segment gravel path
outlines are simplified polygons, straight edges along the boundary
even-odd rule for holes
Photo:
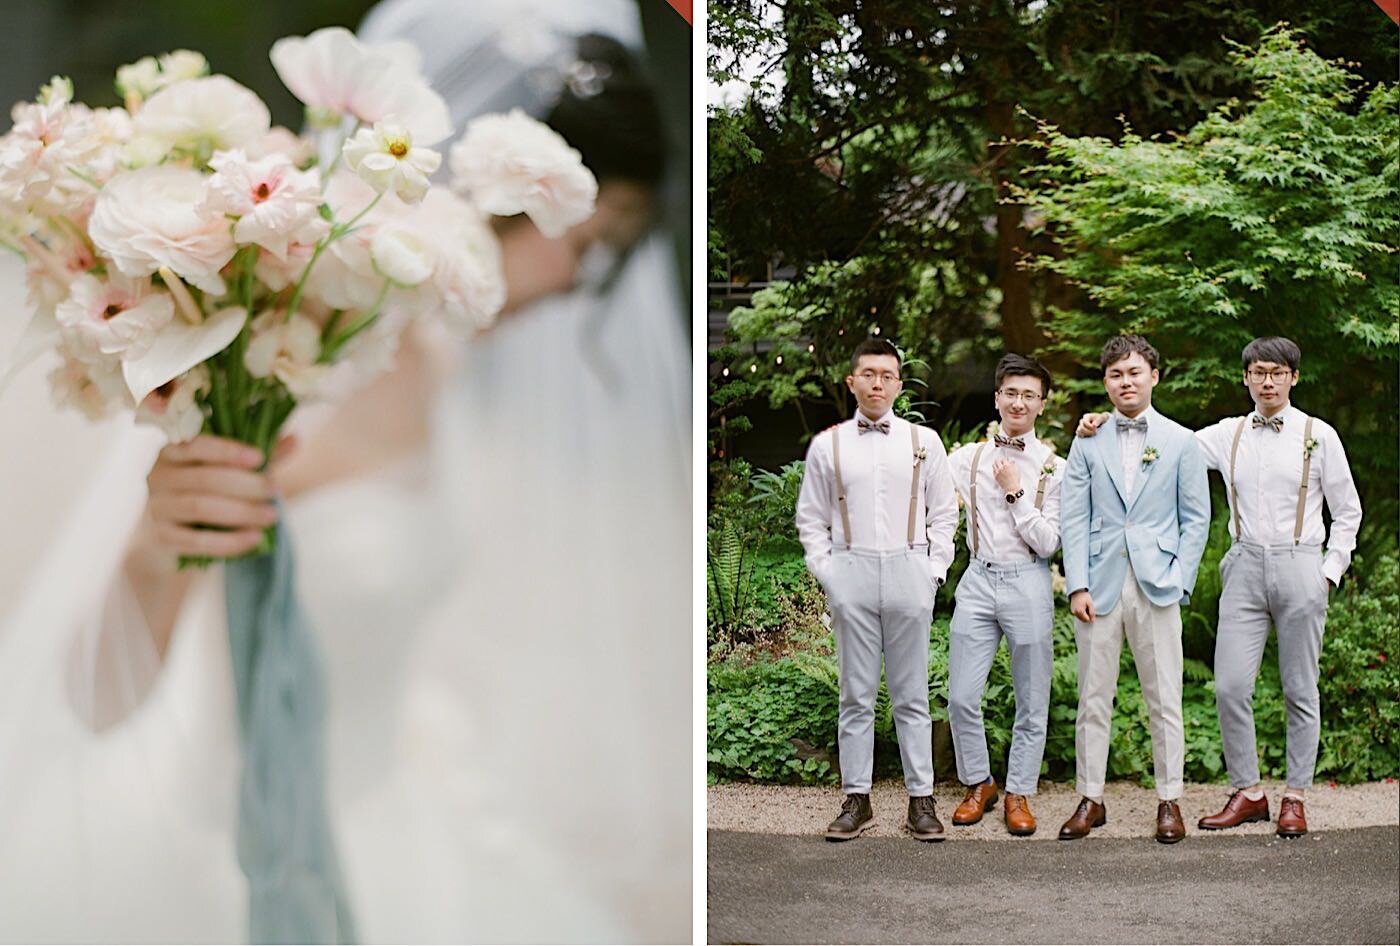
[[[708,787],[708,829],[786,835],[819,835],[839,811],[841,796],[836,788],[727,784]],[[1354,786],[1315,785],[1307,794],[1307,819],[1314,839],[1319,831],[1400,824],[1400,783],[1393,779]],[[938,814],[948,828],[948,841],[1052,841],[1080,798],[1070,783],[1042,783],[1042,792],[1031,799],[1031,809],[1040,826],[1031,838],[1013,838],[1002,825],[1000,803],[977,826],[953,827],[950,814],[963,797],[964,788],[952,781],[934,788]],[[1137,838],[1150,834],[1154,830],[1157,799],[1154,790],[1128,783],[1110,783],[1105,794],[1108,823],[1093,832],[1093,837]],[[1188,836],[1216,837],[1274,833],[1274,823],[1255,823],[1224,832],[1203,832],[1196,829],[1196,820],[1221,808],[1229,795],[1226,786],[1187,784],[1181,805]],[[904,837],[902,826],[908,801],[902,782],[891,780],[875,784],[871,795],[876,822],[864,837]],[[1276,814],[1282,783],[1264,783],[1272,815]]]

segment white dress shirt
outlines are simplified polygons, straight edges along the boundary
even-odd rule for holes
[[[853,550],[892,551],[907,547],[908,515],[914,461],[909,422],[888,411],[878,420],[890,422],[889,433],[859,433],[855,417],[816,435],[809,446],[795,517],[809,570],[819,580],[836,544],[844,548],[847,543],[838,506],[832,459],[832,437],[839,434],[841,468],[852,535],[848,539]],[[919,441],[927,455],[920,468],[920,510],[916,510],[915,543],[927,544],[933,577],[941,583],[953,558],[953,536],[957,522],[957,505],[944,447],[934,431],[918,427]]]
[[[971,517],[971,466],[978,447],[984,448],[978,464],[977,489],[978,559],[998,564],[1015,564],[1052,556],[1060,544],[1059,529],[1060,488],[1064,465],[1050,446],[1038,440],[1033,431],[1023,435],[1025,450],[988,444],[972,443],[961,446],[948,457],[954,485]],[[993,469],[995,462],[1003,458],[1012,460],[1017,466],[1024,495],[1013,504],[1005,501],[1007,491],[997,482]],[[1035,509],[1035,497],[1042,474],[1048,464],[1054,469],[1047,481],[1041,510]],[[972,550],[972,531],[970,517],[966,531],[968,549]]]
[[[1278,433],[1266,427],[1252,427],[1252,415],[1224,419],[1196,433],[1207,465],[1229,479],[1231,447],[1237,426],[1244,420],[1235,463],[1235,490],[1226,489],[1233,510],[1229,526],[1231,537],[1268,546],[1284,546],[1293,544],[1298,494],[1305,456],[1304,435],[1307,415],[1290,405],[1282,410],[1283,426]],[[1361,504],[1340,438],[1330,425],[1315,417],[1311,436],[1318,444],[1312,455],[1300,543],[1327,546],[1324,573],[1336,586],[1349,564],[1361,519]],[[1326,533],[1322,513],[1324,498],[1332,517],[1330,538]],[[1241,536],[1235,535],[1234,494],[1237,490]]]
[[[1137,476],[1141,469],[1148,431],[1130,430],[1121,430],[1116,432],[1122,465],[1124,491],[1129,502],[1133,496]],[[1110,415],[1109,424],[1115,424],[1120,417],[1128,420],[1122,413],[1116,410]],[[1138,415],[1137,419],[1150,420],[1152,412],[1150,407]]]

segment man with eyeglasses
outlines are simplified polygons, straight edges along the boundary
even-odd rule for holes
[[[1107,821],[1103,800],[1111,724],[1123,639],[1130,644],[1150,722],[1158,806],[1155,837],[1161,843],[1176,843],[1186,836],[1178,801],[1184,789],[1183,663],[1180,604],[1188,601],[1207,538],[1210,502],[1205,464],[1192,432],[1151,408],[1152,391],[1159,380],[1158,351],[1139,335],[1121,335],[1108,341],[1100,354],[1106,392],[1115,408],[1111,436],[1075,440],[1068,459],[1061,491],[1061,532],[1070,609],[1076,621],[1079,701],[1076,719],[1076,773],[1081,802],[1060,830],[1060,840],[1080,839]]]
[[[1220,563],[1222,582],[1214,664],[1218,718],[1232,793],[1222,811],[1199,819],[1200,829],[1217,830],[1269,819],[1269,806],[1261,784],[1252,706],[1254,688],[1271,622],[1276,631],[1287,718],[1286,784],[1279,808],[1275,833],[1287,839],[1306,834],[1305,793],[1312,782],[1320,736],[1319,663],[1329,594],[1348,567],[1361,520],[1360,502],[1341,441],[1332,426],[1291,406],[1291,391],[1299,380],[1300,348],[1288,338],[1261,336],[1242,349],[1243,382],[1256,408],[1249,415],[1224,419],[1196,433],[1206,464],[1224,476],[1231,513],[1229,528],[1232,544]],[[1091,435],[1105,415],[1085,415],[1079,434]],[[1322,514],[1324,500],[1332,515],[1329,537]]]
[[[932,794],[934,778],[928,684],[930,626],[935,595],[952,560],[957,508],[944,448],[934,432],[895,416],[891,407],[901,388],[899,351],[887,339],[868,338],[855,348],[846,382],[858,402],[855,417],[816,435],[809,448],[795,517],[809,570],[825,590],[837,649],[839,685],[838,749],[844,798],[841,811],[825,832],[829,841],[857,838],[873,821],[870,794],[873,764],[875,706],[883,662],[909,799],[906,827],[917,840],[942,841],[945,829],[936,814]]]
[[[1003,819],[1008,832],[1021,837],[1033,834],[1037,828],[1027,797],[1036,794],[1046,736],[1053,656],[1053,603],[1049,559],[1059,547],[1060,478],[1063,466],[1051,446],[1037,439],[1034,427],[1052,383],[1050,373],[1038,360],[1014,353],[1005,355],[996,366],[994,403],[1001,420],[986,442],[965,444],[948,457],[954,483],[966,510],[969,565],[958,584],[950,629],[948,709],[960,781],[968,788],[965,798],[952,815],[955,826],[977,824],[999,799],[991,769],[982,714],[983,697],[989,672],[1002,638],[1006,639],[1015,691],[1016,713],[1006,773]]]

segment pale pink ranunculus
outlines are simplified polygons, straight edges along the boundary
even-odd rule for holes
[[[61,93],[39,102],[17,104],[12,111],[14,125],[0,140],[0,200],[9,205],[12,213],[32,213],[40,217],[81,215],[100,186],[117,171],[125,143],[132,131],[128,115],[121,109],[92,110],[83,105],[70,103]]]
[[[368,125],[391,118],[404,125],[421,145],[432,145],[448,137],[453,130],[449,112],[442,98],[432,90],[399,45],[388,49],[363,44],[349,31],[339,26],[317,30],[305,37],[286,37],[273,44],[269,57],[283,83],[308,109],[329,117],[349,115]]]
[[[427,236],[416,231],[406,224],[381,226],[370,241],[371,258],[376,271],[400,288],[411,288],[420,284],[433,274],[437,256],[437,248]]]
[[[130,409],[133,405],[122,376],[119,364],[114,360],[91,362],[81,360],[60,349],[61,364],[51,371],[48,377],[53,401],[58,407],[75,407],[91,420],[98,421],[111,416],[123,409]]]
[[[317,173],[298,171],[286,155],[274,154],[252,161],[239,149],[214,153],[208,165],[216,172],[207,181],[208,193],[205,203],[209,211],[238,217],[232,234],[238,244],[257,244],[282,259],[286,256],[289,243],[314,243],[329,231],[329,223],[320,217],[318,210],[322,198]]]
[[[204,365],[200,364],[152,391],[142,400],[136,412],[136,422],[157,426],[164,432],[171,443],[182,443],[191,440],[201,432],[205,418],[203,410],[197,400],[198,395],[210,391],[210,373]]]
[[[462,138],[452,146],[449,159],[454,189],[470,198],[481,210],[499,217],[526,213],[544,235],[555,239],[593,214],[597,193],[597,180],[583,164],[581,155],[551,128],[516,109],[505,115],[486,115],[470,121]]]
[[[48,235],[42,245],[34,238],[15,238],[26,247],[26,283],[28,290],[27,302],[41,312],[52,313],[58,304],[66,299],[76,278],[94,268],[96,260],[87,242],[67,233],[60,236]],[[74,221],[73,226],[80,229],[80,225]]]
[[[245,353],[244,364],[251,375],[259,378],[276,377],[298,401],[314,398],[329,369],[327,365],[317,363],[321,352],[321,327],[300,312],[287,319],[283,310],[269,310],[256,317],[251,324],[251,338]]]
[[[271,128],[271,117],[267,107],[255,93],[224,75],[214,75],[176,82],[163,88],[150,97],[136,114],[133,123],[133,134],[137,138],[158,143],[166,149],[207,147],[209,151],[239,148],[258,142]]]
[[[505,302],[506,290],[499,242],[477,209],[457,196],[440,188],[431,190],[404,225],[436,249],[433,274],[414,289],[396,294],[394,302],[415,316],[441,318],[459,332],[469,332],[490,326]]]
[[[236,248],[228,219],[204,209],[206,178],[198,171],[184,167],[167,165],[139,169],[115,176],[99,193],[89,223],[89,233],[98,250],[110,259],[127,276],[149,276],[165,265],[185,280],[209,294],[222,295],[227,290],[219,272],[233,258]]]
[[[116,272],[103,279],[85,274],[74,280],[68,298],[56,307],[55,317],[63,337],[76,356],[87,361],[100,361],[114,356],[139,357],[149,350],[157,332],[170,322],[174,314],[174,304],[169,294],[156,291],[148,278],[131,278]]]

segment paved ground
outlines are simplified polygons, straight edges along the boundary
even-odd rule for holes
[[[1279,841],[1272,835],[1191,834],[1183,843],[1167,847],[1145,838],[1094,837],[1076,842],[923,844],[904,838],[870,836],[838,845],[813,836],[710,830],[708,845],[708,938],[710,943],[948,943],[1231,943],[1400,943],[1400,827],[1389,826],[1317,831],[1297,841]]]
[[[708,791],[708,828],[717,830],[809,836],[820,833],[839,810],[840,794],[835,788],[732,784],[711,786]],[[1319,782],[1308,793],[1306,810],[1309,824],[1313,829],[1327,830],[1400,824],[1400,784],[1392,780],[1344,787]],[[949,842],[990,841],[1015,843],[1055,843],[1059,826],[1072,812],[1080,799],[1072,784],[1042,782],[1040,794],[1030,801],[1041,827],[1031,839],[1016,839],[1004,832],[1000,805],[976,826],[952,828],[949,817],[965,792],[956,782],[939,782],[934,789],[939,816],[949,827]],[[1153,832],[1158,801],[1153,790],[1120,781],[1107,786],[1105,796],[1109,824],[1095,832],[1095,837],[1141,838]],[[907,798],[902,782],[887,779],[873,786],[872,803],[877,821],[865,837],[901,837]],[[1228,797],[1227,786],[1188,784],[1180,803],[1189,836],[1196,834],[1196,820],[1221,808]],[[1257,823],[1236,828],[1231,834],[1273,835],[1275,824]],[[1276,813],[1283,785],[1271,782],[1265,784],[1271,812]]]

